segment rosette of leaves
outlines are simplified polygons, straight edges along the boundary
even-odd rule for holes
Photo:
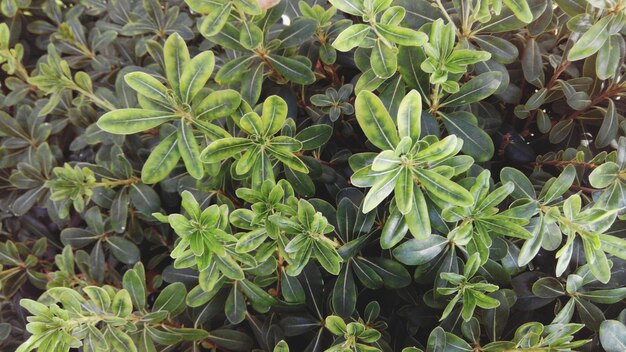
[[[373,345],[381,338],[381,333],[376,329],[369,327],[358,321],[353,321],[346,324],[343,319],[337,316],[332,315],[325,318],[325,327],[333,334],[338,336],[335,340],[332,347],[328,348],[325,352],[354,351],[365,352],[378,351],[382,351]]]
[[[241,188],[237,189],[236,194],[239,198],[250,204],[250,209],[242,208],[234,210],[230,216],[230,220],[231,224],[241,229],[249,231],[238,234],[238,239],[236,249],[239,252],[246,253],[255,250],[261,246],[263,246],[262,252],[265,248],[278,246],[279,249],[284,249],[284,245],[279,245],[282,243],[277,235],[278,231],[272,222],[267,219],[274,214],[280,214],[292,216],[296,216],[297,202],[293,188],[287,180],[281,180],[275,183],[270,180],[266,180],[262,185],[260,190],[256,190],[248,188]],[[272,236],[270,241],[266,241],[268,236]]]
[[[484,293],[490,293],[498,290],[498,286],[489,283],[479,276],[475,276],[481,264],[480,253],[475,253],[470,256],[465,264],[463,274],[458,274],[449,272],[440,274],[441,278],[454,287],[441,287],[437,288],[437,293],[443,295],[455,295],[447,305],[442,314],[440,320],[444,320],[452,311],[457,303],[461,302],[461,316],[464,321],[468,321],[473,317],[475,308],[478,307],[485,309],[490,309],[498,307],[500,303],[497,299],[488,296]]]
[[[442,218],[448,222],[456,223],[448,235],[449,239],[456,245],[465,246],[470,254],[478,253],[483,265],[489,257],[489,249],[492,245],[492,235],[507,236],[526,240],[533,237],[524,227],[529,221],[527,217],[529,211],[526,207],[514,208],[500,212],[497,206],[504,201],[509,194],[513,192],[514,186],[513,182],[508,182],[497,188],[490,190],[490,170],[483,170],[475,179],[469,191],[474,196],[474,205],[467,207],[454,206],[445,208],[442,213]],[[531,207],[530,212],[536,211]]]
[[[264,12],[256,1],[220,0],[217,8],[214,2],[196,1],[187,1],[193,10],[206,15],[202,18],[199,28],[200,33],[211,41],[236,52],[236,56],[220,67],[215,79],[218,83],[226,85],[238,85],[242,96],[248,103],[255,104],[261,95],[262,84],[266,76],[280,84],[291,83],[307,85],[315,81],[311,62],[308,57],[297,54],[297,48],[310,40],[318,29],[318,20],[301,16],[283,28],[277,36],[269,30],[281,17],[287,6],[287,2],[282,2]]]
[[[193,267],[197,268],[200,273],[205,272],[208,276],[210,284],[206,286],[208,292],[226,277],[233,280],[244,280],[244,272],[238,261],[245,263],[250,267],[256,266],[256,262],[252,256],[242,253],[237,253],[234,248],[238,239],[230,233],[228,218],[228,206],[212,205],[201,211],[200,205],[189,191],[183,191],[182,196],[182,206],[185,211],[185,215],[179,214],[171,214],[167,216],[159,213],[152,214],[157,220],[169,224],[179,236],[175,247],[170,256],[175,259],[174,267],[178,269]]]
[[[318,57],[325,64],[330,65],[334,64],[337,58],[337,54],[336,50],[331,44],[342,31],[352,23],[349,19],[341,19],[337,20],[336,8],[332,7],[325,8],[318,4],[310,5],[304,1],[298,1],[298,8],[303,18],[310,18],[317,22],[317,27],[314,34],[315,44],[319,45]]]
[[[342,86],[337,90],[331,87],[326,89],[325,94],[316,94],[311,97],[311,103],[320,108],[320,110],[328,116],[331,122],[336,122],[342,115],[352,115],[354,112],[354,108],[349,101],[354,87],[350,84],[347,84]]]
[[[396,72],[398,65],[398,45],[409,46],[420,46],[427,42],[428,37],[424,33],[402,26],[401,23],[407,11],[401,6],[391,6],[391,0],[360,1],[332,0],[331,4],[346,14],[361,17],[364,23],[354,24],[342,31],[333,42],[333,46],[340,51],[348,51],[356,47],[371,48],[370,66],[373,73],[377,78],[386,79],[390,77]],[[367,72],[362,75],[368,77]]]
[[[229,137],[216,140],[209,144],[200,155],[200,161],[207,163],[216,163],[243,153],[234,164],[234,174],[239,176],[250,177],[253,185],[260,186],[264,180],[275,180],[274,164],[277,160],[290,170],[306,174],[309,170],[302,160],[295,154],[303,148],[303,143],[295,138],[283,135],[275,136],[281,129],[285,123],[288,111],[286,102],[278,96],[269,96],[263,104],[261,117],[256,112],[251,111],[242,116],[238,123],[241,130],[247,134],[247,138],[239,137]]]
[[[453,135],[448,136],[441,140],[434,136],[427,136],[421,140],[421,99],[418,92],[413,90],[403,98],[399,108],[395,123],[378,97],[371,92],[363,91],[358,95],[355,104],[357,120],[371,143],[383,151],[377,154],[373,153],[358,154],[350,158],[351,166],[355,171],[351,179],[353,184],[360,187],[371,187],[364,199],[362,212],[366,213],[372,211],[390,195],[394,194],[390,217],[400,216],[415,237],[422,238],[430,235],[431,229],[426,196],[432,201],[443,205],[470,206],[475,202],[472,195],[464,188],[450,179],[455,175],[466,170],[474,162],[470,157],[456,156],[464,142]],[[392,239],[381,236],[381,245],[385,248],[389,248],[399,241],[391,231]]]
[[[286,259],[289,264],[286,271],[288,275],[294,276],[299,275],[313,256],[325,270],[335,275],[339,273],[342,260],[341,256],[337,252],[338,244],[325,235],[334,231],[334,226],[329,223],[325,216],[314,208],[312,204],[303,199],[299,199],[297,206],[297,215],[291,217],[280,214],[270,216],[268,220],[275,225],[278,230],[285,233],[291,237],[285,247],[285,251],[287,255]]]
[[[467,71],[467,66],[476,63],[488,60],[491,56],[488,52],[455,48],[454,44],[455,40],[454,26],[451,22],[444,25],[443,20],[439,19],[432,23],[430,33],[430,40],[422,46],[427,59],[421,63],[420,68],[425,72],[430,74],[429,79],[430,84],[441,85],[442,90],[448,93],[456,93],[460,90],[455,78]]]
[[[575,311],[580,321],[585,323],[588,327],[595,331],[599,329],[602,322],[606,319],[602,310],[596,304],[608,305],[616,303],[626,298],[626,288],[607,288],[593,289],[598,286],[587,265],[580,268],[577,273],[568,275],[564,284],[561,280],[551,277],[542,277],[533,284],[532,289],[533,294],[543,299],[543,304],[548,304],[561,297],[569,297],[567,303],[560,305],[560,309],[556,314],[552,322],[554,324],[562,324],[571,323]]]
[[[522,265],[529,263],[537,254],[542,247],[551,250],[559,249],[556,253],[557,260],[556,267],[557,276],[562,275],[568,268],[575,252],[583,250],[580,254],[586,258],[588,263],[593,263],[590,267],[592,274],[601,282],[606,283],[610,278],[610,262],[605,253],[624,259],[626,254],[619,248],[625,244],[623,239],[606,233],[617,216],[617,212],[613,210],[607,210],[597,205],[591,204],[583,208],[582,198],[577,193],[568,197],[564,196],[572,186],[576,178],[576,169],[574,165],[565,163],[567,165],[559,176],[551,178],[544,184],[538,197],[527,177],[517,170],[506,168],[501,171],[501,179],[505,182],[511,181],[516,184],[515,190],[510,194],[521,203],[536,203],[530,209],[536,209],[528,214],[533,216],[538,213],[531,221],[531,231],[532,237],[524,243],[519,253],[518,262]],[[563,234],[567,239],[563,245],[559,248]],[[583,242],[582,248],[574,245],[578,240]]]
[[[33,335],[17,349],[24,352],[51,348],[55,351],[68,351],[72,348],[82,348],[88,351],[117,350],[138,351],[139,344],[148,350],[155,350],[155,344],[166,346],[204,339],[209,335],[205,330],[181,327],[171,322],[173,318],[184,311],[187,292],[182,283],[171,284],[162,290],[149,310],[145,306],[147,292],[143,265],[139,264],[124,274],[122,290],[109,286],[86,286],[79,292],[67,287],[56,287],[50,289],[36,301],[28,299],[21,300],[20,304],[32,314],[28,319],[27,330]]]
[[[98,161],[98,165],[86,163],[65,164],[64,167],[57,167],[52,170],[52,177],[46,182],[45,186],[50,189],[52,200],[60,218],[63,219],[68,218],[70,207],[72,207],[81,214],[85,208],[92,201],[99,206],[110,210],[110,220],[112,229],[117,232],[124,232],[129,217],[141,216],[148,217],[152,212],[160,210],[160,201],[155,191],[147,185],[141,183],[140,179],[134,175],[133,167],[125,156],[119,146],[111,146],[100,150]],[[137,213],[129,211],[130,203],[136,209]]]
[[[413,47],[401,47],[399,58],[399,72],[408,87],[416,89],[429,109],[422,117],[424,127],[429,134],[441,135],[441,127],[445,127],[447,133],[459,136],[463,141],[462,151],[479,162],[491,159],[494,153],[494,146],[492,140],[481,125],[487,117],[482,115],[499,115],[496,109],[483,100],[499,90],[505,76],[498,70],[491,69],[474,69],[477,75],[461,84],[458,83],[465,77],[468,70],[473,65],[480,68],[479,63],[483,63],[490,58],[490,53],[466,46],[461,42],[456,43],[454,26],[449,23],[444,25],[440,19],[431,24],[430,34],[431,40],[421,48]],[[458,109],[466,106],[475,107],[472,109]],[[480,106],[476,105],[480,101]]]
[[[126,83],[138,93],[138,102],[142,108],[130,108],[114,110],[103,115],[98,121],[98,126],[109,133],[126,135],[145,131],[166,123],[176,122],[176,130],[155,147],[142,169],[142,180],[147,183],[155,183],[165,178],[182,158],[187,170],[192,177],[199,179],[203,177],[205,173],[200,157],[200,144],[196,136],[196,132],[202,133],[203,138],[213,139],[231,136],[223,129],[210,121],[226,116],[235,111],[240,103],[240,97],[235,91],[229,90],[215,91],[207,95],[203,88],[209,79],[214,67],[214,54],[210,51],[203,52],[191,59],[186,43],[178,34],[174,34],[166,41],[163,51],[165,70],[169,88],[154,77],[144,72],[133,72],[125,76]]]

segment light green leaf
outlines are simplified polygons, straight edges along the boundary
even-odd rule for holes
[[[367,91],[361,91],[357,96],[355,103],[355,113],[358,122],[370,142],[382,150],[390,149],[394,149],[399,141],[399,137],[392,119],[380,99],[374,93]]]
[[[474,202],[472,195],[464,188],[454,182],[435,172],[423,169],[415,169],[414,171],[418,176],[419,181],[422,183],[426,190],[441,200],[459,206],[471,206]]]
[[[182,75],[185,68],[189,65],[190,57],[186,44],[182,37],[178,34],[174,32],[166,41],[164,47],[164,59],[166,76],[174,92],[180,97],[182,97],[180,86]]]
[[[408,168],[404,167],[406,168],[401,168],[401,172],[396,180],[395,187],[395,199],[396,205],[401,213],[404,215],[410,212],[413,206],[413,189],[414,185],[413,176],[412,172]]]
[[[379,34],[387,40],[400,45],[407,46],[421,46],[428,41],[428,37],[425,33],[421,32],[408,28],[400,27],[396,25],[388,25],[380,23],[376,24],[376,28]]]
[[[177,115],[171,112],[147,110],[141,109],[120,109],[106,113],[98,120],[97,125],[103,130],[110,133],[126,135],[141,132],[158,126],[165,122],[169,121],[178,117]]]
[[[583,59],[596,53],[605,43],[609,37],[609,33],[608,29],[614,17],[615,16],[610,15],[603,17],[584,33],[574,44],[567,55],[567,59],[570,61],[575,61]]]
[[[200,155],[201,162],[212,163],[221,161],[244,151],[249,147],[252,146],[252,141],[245,138],[228,138],[215,141],[210,144],[204,149]]]
[[[202,178],[204,174],[204,170],[202,162],[200,160],[200,150],[192,129],[185,121],[182,121],[177,131],[177,143],[179,151],[186,168],[190,175],[196,179]]]
[[[189,103],[198,92],[206,83],[209,79],[213,71],[215,62],[214,55],[212,51],[207,51],[201,53],[196,56],[185,66],[181,76],[180,86],[180,90],[183,102]]]
[[[371,30],[371,26],[364,24],[354,24],[349,27],[340,33],[332,44],[333,47],[340,51],[345,52],[349,51],[355,47],[359,46],[363,40],[367,37]]]
[[[199,31],[204,37],[209,38],[219,33],[222,29],[226,23],[230,15],[232,4],[229,2],[225,4],[215,8],[205,16],[199,27]]]
[[[530,23],[533,19],[533,15],[527,2],[527,0],[503,0],[504,5],[509,8],[519,20],[525,23]]]
[[[274,95],[268,97],[263,104],[262,118],[263,128],[263,135],[270,136],[278,132],[283,126],[287,117],[288,109],[286,102],[278,96]]]
[[[370,61],[371,67],[377,77],[385,79],[390,77],[396,72],[397,68],[397,57],[396,48],[392,48],[379,39],[372,50]]]
[[[230,89],[226,89],[213,92],[204,98],[195,108],[196,119],[212,120],[230,115],[238,108],[241,102],[241,97],[237,91]]]
[[[141,176],[143,183],[150,184],[158,182],[164,179],[176,166],[180,158],[180,153],[177,144],[177,133],[172,133],[157,145],[146,160],[141,171]]]
[[[305,85],[313,83],[315,80],[314,74],[308,66],[297,60],[278,55],[268,55],[266,58],[275,70],[287,79],[295,83]]]
[[[412,89],[402,100],[398,109],[397,121],[399,137],[401,138],[406,136],[411,137],[412,141],[416,141],[419,140],[421,131],[421,122],[422,102],[420,94],[416,90]]]
[[[447,98],[444,101],[441,105],[444,106],[454,107],[468,104],[482,100],[486,98],[495,92],[501,83],[502,77],[501,72],[496,71],[482,73],[478,76],[473,78],[468,82],[461,86],[460,90],[456,93],[451,95]]]
[[[132,72],[125,75],[124,79],[127,84],[138,93],[148,98],[166,103],[169,100],[166,87],[154,77],[144,72]]]

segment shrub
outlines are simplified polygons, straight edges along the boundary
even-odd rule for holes
[[[626,2],[622,0],[328,0],[251,0],[0,0],[0,83],[0,290],[0,349],[4,351],[404,351],[626,351],[626,123],[624,119],[626,88]]]

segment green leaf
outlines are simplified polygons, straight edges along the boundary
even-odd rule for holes
[[[500,85],[502,78],[502,74],[497,71],[483,73],[473,78],[468,82],[463,85],[457,93],[451,95],[442,102],[441,106],[455,107],[468,104],[482,100],[488,97],[494,93]]]
[[[405,217],[395,207],[390,213],[386,220],[383,228],[380,235],[380,246],[384,249],[388,249],[393,247],[402,240],[408,231],[408,227],[406,223]],[[419,187],[414,187],[415,190]],[[357,265],[357,269],[359,268]]]
[[[199,26],[199,31],[204,37],[209,38],[219,33],[224,27],[230,15],[231,11],[231,3],[227,1],[227,3],[214,8],[205,16],[203,16],[203,20]]]
[[[371,30],[371,26],[364,24],[353,24],[340,33],[331,45],[339,51],[345,52],[349,51],[354,48],[359,46],[363,40],[367,37]]]
[[[349,317],[354,311],[356,307],[357,295],[357,289],[351,268],[350,269],[351,262],[347,262],[342,268],[335,282],[332,293],[332,301],[333,311],[342,317]]]
[[[404,215],[410,212],[413,206],[413,190],[414,184],[413,175],[411,171],[407,168],[401,168],[401,171],[399,175],[396,180],[395,187],[395,193],[394,191],[396,205],[401,213]]]
[[[101,287],[93,286],[88,286],[83,288],[83,292],[87,295],[92,302],[95,303],[98,308],[103,311],[107,311],[111,304],[111,299],[107,291]]]
[[[116,316],[121,317],[127,317],[132,313],[133,309],[131,297],[129,293],[126,289],[120,289],[115,295],[112,301],[111,306],[111,310]]]
[[[396,72],[397,68],[397,49],[390,47],[381,40],[379,39],[372,50],[372,54],[370,60],[371,67],[373,71],[377,77],[385,79],[390,77]]]
[[[107,238],[107,242],[111,251],[115,258],[122,262],[126,264],[133,264],[140,260],[140,252],[138,247],[132,242],[122,237],[116,236],[112,236]],[[127,206],[127,202],[125,206]]]
[[[329,0],[330,3],[336,8],[346,13],[357,16],[363,16],[364,10],[363,2],[359,0],[358,1],[346,0]]]
[[[331,137],[333,132],[333,128],[328,125],[314,125],[306,128],[299,132],[299,133],[294,137],[302,143],[302,150],[312,150],[323,146],[329,141]]]
[[[257,48],[262,44],[263,38],[263,33],[261,29],[256,25],[252,23],[243,22],[241,32],[240,30],[239,43],[244,47],[249,50],[253,50]]]
[[[183,102],[189,103],[205,84],[209,79],[213,71],[215,63],[214,54],[210,51],[200,53],[196,56],[185,66],[180,78],[180,91]]]
[[[541,50],[535,38],[530,38],[527,42],[521,57],[522,68],[525,79],[529,82],[533,84],[537,85],[542,78],[544,74],[543,62],[541,54]]]
[[[179,282],[176,282],[169,285],[163,289],[155,301],[153,306],[152,311],[166,311],[170,313],[170,318],[178,314],[183,311],[186,307],[185,300],[187,293],[187,291],[183,283]]]
[[[456,153],[459,140],[453,133],[443,139],[435,142],[430,145],[417,153],[414,158],[416,161],[423,162],[429,162],[433,163],[447,158],[452,155]]]
[[[226,316],[230,323],[235,324],[241,323],[245,319],[245,315],[247,311],[245,302],[244,297],[237,287],[236,283],[231,289],[229,294],[226,300],[225,307],[225,312]]]
[[[176,133],[172,133],[157,145],[146,160],[141,171],[141,176],[143,183],[150,184],[158,182],[164,179],[176,166],[180,158],[180,153],[177,144],[177,137]]]
[[[405,221],[412,235],[418,239],[424,239],[431,235],[431,227],[428,208],[425,198],[421,189],[414,186],[413,189],[413,206],[410,212],[405,215]]]
[[[266,136],[271,136],[278,132],[283,126],[287,117],[288,109],[286,102],[278,96],[272,95],[267,98],[263,104],[262,119],[263,129],[262,134]]]
[[[201,162],[210,163],[218,162],[231,157],[244,151],[252,145],[252,141],[245,138],[238,138],[235,137],[231,138],[221,139],[211,143],[204,149],[200,155]]]
[[[133,72],[125,75],[124,78],[125,82],[138,93],[148,98],[166,103],[169,100],[166,87],[154,77],[144,72]]]
[[[103,130],[110,133],[126,135],[140,132],[154,128],[166,122],[178,117],[177,114],[171,112],[147,110],[141,109],[120,109],[106,113],[98,120],[97,125]]]
[[[594,169],[589,176],[589,180],[592,187],[601,189],[607,187],[618,179],[620,172],[619,166],[613,162],[605,162],[605,163]]]
[[[338,275],[341,268],[340,264],[342,261],[342,259],[337,252],[329,243],[322,241],[314,241],[313,243],[315,250],[315,256],[316,258],[325,270],[334,275]]]
[[[241,96],[237,91],[230,89],[226,89],[213,92],[204,98],[195,108],[196,119],[212,120],[230,115],[240,106],[241,100]]]
[[[626,326],[619,321],[615,320],[606,320],[601,323],[599,332],[599,336],[603,349],[607,352],[620,352],[626,350]]]
[[[516,46],[506,39],[491,35],[475,35],[473,38],[482,50],[489,52],[492,56],[493,59],[503,64],[509,64],[513,62],[518,58],[519,52]]]
[[[479,127],[473,122],[475,118],[468,111],[456,111],[448,114],[440,114],[447,129],[449,134],[457,135],[463,141],[462,152],[472,157],[478,162],[482,162],[490,160],[493,156],[495,150],[492,139],[483,129]]]
[[[570,164],[563,170],[559,176],[550,186],[547,190],[543,198],[543,202],[548,203],[557,198],[563,195],[571,186],[576,176],[576,170],[574,166]]]
[[[399,106],[397,117],[398,133],[400,138],[407,137],[411,137],[412,141],[416,141],[419,140],[421,131],[421,124],[422,102],[420,94],[415,90],[413,89],[403,98]]]
[[[608,145],[617,137],[618,132],[618,128],[617,126],[619,121],[618,116],[616,109],[615,104],[612,99],[608,99],[608,106],[604,115],[604,117],[595,139],[595,145],[600,148],[606,147]],[[600,58],[595,62],[599,62]]]
[[[414,30],[413,29],[400,27],[396,25],[390,25],[379,23],[375,25],[379,34],[387,40],[400,45],[407,46],[421,46],[427,42],[428,37],[425,33]]]
[[[136,309],[141,310],[145,308],[146,300],[145,302],[146,293],[143,281],[136,272],[135,270],[127,270],[123,277],[123,287],[127,290]]]
[[[399,142],[399,137],[392,119],[380,99],[374,93],[367,91],[361,91],[357,96],[355,103],[355,110],[356,118],[368,139],[372,144],[383,150],[394,149]]]
[[[525,23],[530,23],[533,19],[533,15],[527,2],[527,0],[503,0],[504,5],[509,8],[519,20]]]
[[[381,203],[393,192],[396,182],[395,182],[401,171],[399,167],[397,170],[393,170],[393,172],[389,172],[376,179],[376,180],[372,187],[368,192],[364,199],[362,212],[367,213],[371,211],[375,208]]]
[[[276,345],[273,350],[273,352],[290,352],[288,344],[283,340],[280,340]]]
[[[200,150],[192,129],[185,121],[182,120],[177,132],[178,149],[187,170],[192,177],[196,179],[201,179],[204,174],[204,170],[202,162],[200,160]]]
[[[268,55],[266,58],[275,70],[287,79],[295,83],[300,84],[307,85],[315,82],[315,76],[309,67],[300,61],[282,56],[276,55]]]
[[[266,149],[271,155],[281,161],[284,165],[288,167],[294,171],[303,173],[307,174],[309,171],[306,165],[300,158],[293,154],[290,150],[283,148],[271,146]]]
[[[605,44],[599,49],[596,61],[596,74],[600,79],[605,80],[614,76],[620,64],[620,60],[622,57],[621,52],[625,46],[624,39],[618,34],[614,34],[609,37]]]
[[[347,327],[343,319],[339,317],[334,315],[331,315],[326,317],[325,322],[325,327],[332,333],[336,335],[342,335],[347,331]]]
[[[422,265],[427,263],[439,255],[445,248],[448,244],[448,240],[444,237],[437,235],[433,235],[421,240],[415,239],[411,239],[405,242],[393,250],[393,257],[405,265]]]
[[[460,206],[471,206],[474,202],[472,195],[463,187],[433,171],[422,169],[415,169],[414,171],[418,176],[419,181],[421,182],[428,192],[430,192],[439,199],[448,203]]]
[[[317,21],[311,18],[303,17],[294,19],[279,35],[278,38],[281,42],[282,46],[286,48],[290,47],[299,46],[308,40],[315,34],[317,27]]]
[[[222,85],[227,85],[233,83],[238,82],[241,76],[245,74],[250,66],[256,58],[255,56],[242,56],[235,59],[229,61],[222,66],[217,73],[215,77],[215,81]]]
[[[609,37],[609,33],[608,29],[615,16],[609,15],[604,17],[603,17],[584,33],[574,44],[567,55],[567,59],[570,61],[575,61],[583,59],[596,53],[606,42]]]
[[[164,54],[165,72],[170,85],[176,94],[180,97],[182,97],[180,87],[183,71],[189,65],[190,57],[186,44],[182,37],[178,34],[174,33],[166,40],[163,53]]]

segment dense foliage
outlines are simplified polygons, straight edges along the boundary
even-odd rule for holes
[[[89,0],[0,0],[0,350],[5,351],[394,351],[626,351],[626,81],[626,0]]]

